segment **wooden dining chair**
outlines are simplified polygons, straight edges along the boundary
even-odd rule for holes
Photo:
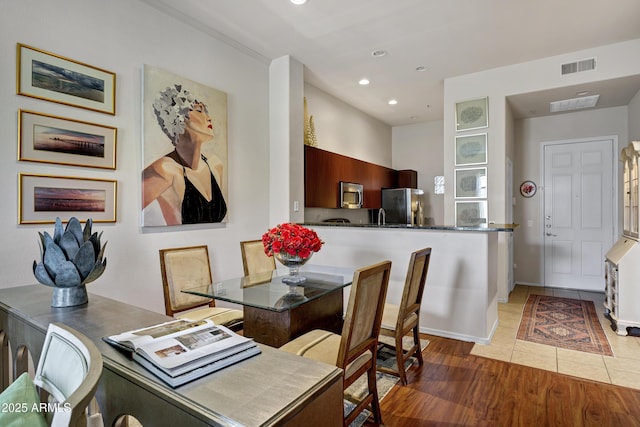
[[[402,385],[406,385],[407,381],[405,365],[406,361],[414,355],[418,361],[419,365],[423,365],[419,334],[419,321],[421,304],[431,255],[431,248],[424,248],[411,254],[402,297],[399,305],[385,303],[380,334],[380,345],[391,348],[396,352],[397,370],[378,366],[378,370],[395,375],[400,377]],[[408,348],[403,348],[403,338],[412,332],[412,345]],[[384,337],[390,337],[393,344],[388,343]]]
[[[208,249],[207,245],[193,246],[159,250],[166,314],[173,317],[197,320],[208,318],[217,324],[225,326],[235,331],[241,330],[243,325],[243,311],[235,309],[216,307],[214,299],[184,293],[180,290],[191,288],[208,286],[212,284],[212,278],[209,259]]]
[[[363,375],[367,375],[367,393],[361,400],[354,402],[356,407],[343,418],[343,425],[348,426],[365,409],[370,407],[376,424],[382,424],[376,381],[376,359],[383,307],[386,295],[391,267],[391,261],[386,261],[357,270],[354,275],[341,336],[322,330],[313,330],[284,345],[280,349],[316,360],[335,365],[343,369],[343,391]]]
[[[240,243],[244,273],[244,276],[254,275],[258,273],[263,273],[275,270],[276,269],[275,258],[272,256],[268,256],[264,251],[264,246],[261,240],[240,241]]]

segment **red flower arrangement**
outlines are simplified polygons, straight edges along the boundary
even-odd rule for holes
[[[318,252],[324,243],[318,236],[315,231],[294,223],[283,223],[271,229],[262,236],[265,253],[269,256],[279,253],[284,253],[305,259],[311,256],[313,252]]]

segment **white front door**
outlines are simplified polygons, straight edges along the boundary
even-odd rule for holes
[[[614,148],[613,139],[594,140],[544,145],[544,246],[545,286],[549,286],[581,290],[604,291],[604,255],[614,242],[614,216],[615,208],[613,152]]]

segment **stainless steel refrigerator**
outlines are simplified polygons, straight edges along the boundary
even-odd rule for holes
[[[423,211],[424,197],[424,191],[420,189],[406,188],[398,188],[394,189],[382,189],[382,203],[381,205],[384,210],[385,222],[390,224],[424,225],[424,216]]]

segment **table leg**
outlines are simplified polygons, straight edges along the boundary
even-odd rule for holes
[[[243,334],[248,337],[252,337],[257,342],[274,347],[279,347],[293,339],[313,329],[323,329],[340,334],[342,329],[343,299],[342,292],[333,292],[291,309],[281,312],[244,306],[244,327]]]

